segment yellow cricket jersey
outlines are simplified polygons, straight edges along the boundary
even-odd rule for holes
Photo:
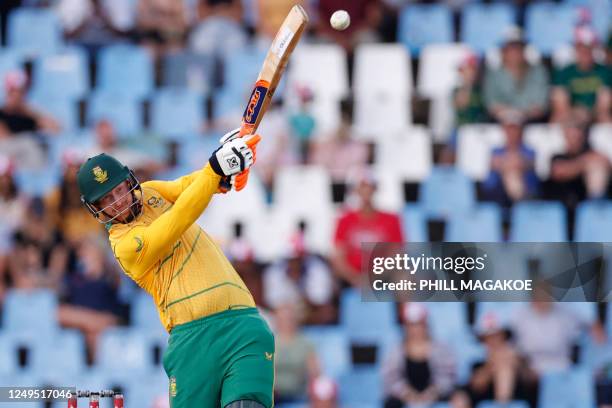
[[[173,181],[151,181],[142,183],[143,207],[141,214],[133,221],[127,224],[113,224],[109,231],[109,239],[114,254],[125,273],[153,297],[162,322],[168,331],[177,325],[230,309],[255,306],[252,296],[240,277],[217,245],[195,222],[209,203],[218,186],[220,177],[207,165],[202,169]]]

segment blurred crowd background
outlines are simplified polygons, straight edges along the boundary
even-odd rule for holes
[[[298,2],[307,9],[312,21],[290,64],[260,129],[263,139],[247,189],[216,197],[198,222],[216,238],[245,281],[277,335],[275,398],[279,407],[372,407],[585,408],[612,406],[612,310],[607,303],[549,303],[537,296],[532,303],[362,303],[357,289],[361,280],[360,242],[522,242],[612,242],[612,203],[609,199],[612,152],[612,5],[609,0],[509,1],[303,0],[4,0],[0,2],[0,352],[1,385],[75,385],[80,389],[123,389],[128,407],[166,407],[168,382],[159,363],[167,337],[147,296],[121,273],[109,250],[104,229],[81,205],[74,175],[86,157],[105,151],[134,169],[140,180],[174,178],[203,166],[223,133],[237,126],[272,38],[290,7]],[[346,8],[353,22],[345,32],[333,31],[328,23],[332,11]],[[601,282],[603,294],[612,290],[612,277]]]

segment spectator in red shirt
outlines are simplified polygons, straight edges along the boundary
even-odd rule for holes
[[[363,175],[356,184],[353,191],[359,202],[356,209],[348,209],[340,217],[337,223],[335,235],[335,248],[331,258],[332,267],[343,283],[353,286],[359,286],[361,282],[361,243],[376,242],[403,242],[403,237],[400,219],[396,214],[383,212],[377,209],[372,201],[376,188],[376,183],[370,175]]]

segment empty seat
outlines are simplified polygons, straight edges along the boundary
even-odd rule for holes
[[[373,198],[374,205],[382,211],[392,212],[396,213],[402,210],[405,205],[403,182],[404,181],[402,176],[394,172],[389,172],[382,166],[375,166],[372,170],[376,184],[376,189]]]
[[[57,329],[57,299],[55,295],[52,291],[44,289],[38,289],[36,290],[10,290],[7,294],[5,299],[3,320],[5,328],[13,333],[21,332],[41,336],[52,333]]]
[[[40,94],[53,94],[55,97],[76,100],[84,97],[89,88],[89,69],[86,55],[79,49],[75,48],[70,51],[60,54],[47,56],[36,61],[34,65],[32,92]]]
[[[27,57],[35,57],[43,55],[51,55],[57,52],[62,45],[62,36],[60,24],[58,17],[52,9],[38,8],[17,8],[8,17],[7,43],[10,48]]]
[[[135,328],[140,329],[144,331],[148,331],[160,333],[165,332],[152,297],[143,291],[139,291],[137,296],[133,299],[131,310],[131,316],[132,322]]]
[[[89,100],[88,113],[88,122],[91,127],[98,121],[104,119],[110,120],[121,137],[134,135],[142,130],[143,112],[142,104],[122,93],[100,92],[95,92]]]
[[[438,166],[433,169],[430,175],[421,185],[419,193],[419,201],[422,207],[430,216],[443,218],[453,213],[461,212],[469,210],[474,204],[475,200],[475,192],[473,183],[467,176],[460,171],[452,167],[444,166]]]
[[[341,328],[332,326],[309,326],[304,329],[304,333],[313,344],[314,344],[318,358],[322,366],[324,374],[331,377],[336,378],[350,369],[351,367],[350,344],[347,336]]]
[[[503,146],[505,139],[504,133],[500,126],[494,125],[474,124],[476,125],[464,125],[459,128],[457,138],[457,167],[473,179],[479,181],[485,180],[489,174],[490,170],[491,153],[494,148]]]
[[[593,377],[591,373],[586,370],[578,369],[575,369],[564,372],[544,374],[540,380],[540,391],[539,406],[543,408],[561,408],[580,407],[589,408],[595,406],[595,394]]]
[[[19,191],[32,197],[42,197],[50,193],[55,188],[59,186],[60,182],[60,168],[57,163],[43,170],[31,168],[32,169],[18,168],[15,173],[15,180]],[[42,156],[40,160],[44,160]]]
[[[577,242],[612,242],[612,201],[601,201],[597,200],[584,202],[578,205],[576,212],[576,220],[574,232],[574,240]]]
[[[516,204],[512,207],[511,214],[511,232],[510,240],[516,242],[562,242],[567,241],[567,217],[564,206],[559,202],[531,201],[524,201]]]
[[[18,370],[19,365],[18,358],[18,353],[17,346],[11,337],[1,333],[0,334],[0,378],[7,377],[14,373]]]
[[[129,378],[137,373],[146,371],[152,367],[152,354],[147,346],[147,341],[144,335],[138,331],[127,328],[112,328],[107,330],[100,336],[96,359],[96,367],[103,373],[114,376],[118,378]]]
[[[82,374],[86,367],[85,354],[85,346],[83,336],[81,333],[75,330],[63,330],[54,335],[46,337],[45,342],[39,346],[32,349],[30,368],[46,381],[54,383],[60,383],[63,378],[64,373],[69,373],[73,376]]]
[[[453,29],[452,14],[449,8],[445,5],[438,4],[428,5],[411,4],[400,10],[398,25],[398,41],[404,44],[412,52],[419,53],[422,48],[430,44],[445,43],[449,43],[453,42]]]
[[[381,345],[390,340],[389,337],[395,337],[397,330],[395,304],[391,302],[362,302],[360,293],[353,289],[347,289],[342,292],[340,300],[340,322],[352,343]]]
[[[612,125],[608,124],[596,124],[591,127],[589,137],[589,142],[593,149],[605,155],[608,159],[612,161],[612,138],[609,136],[612,135]]]
[[[293,166],[284,168],[274,179],[274,205],[295,211],[317,212],[331,208],[332,199],[330,186],[331,184],[330,176],[324,168],[319,166],[309,165],[311,166]]]
[[[69,98],[62,97],[55,93],[33,93],[29,99],[31,104],[39,111],[55,119],[59,124],[62,132],[72,132],[79,128],[79,114],[77,102]]]
[[[507,27],[515,24],[516,16],[516,11],[510,4],[500,3],[489,4],[473,3],[465,6],[462,12],[461,37],[461,41],[468,44],[475,51],[482,54],[491,48],[499,46],[504,37],[504,31]]]
[[[529,125],[525,127],[523,138],[525,145],[534,150],[536,155],[535,160],[535,169],[536,173],[540,179],[545,180],[549,178],[551,160],[554,155],[561,153],[565,151],[565,140],[561,128],[557,125]]]
[[[402,212],[402,223],[404,240],[408,242],[428,242],[427,214],[419,205],[411,204],[407,204]]]
[[[223,91],[241,95],[246,93],[250,93],[259,72],[262,62],[265,58],[266,54],[266,50],[252,47],[248,47],[240,52],[226,54],[223,64]],[[243,100],[245,105],[246,103],[248,96]],[[244,110],[241,104],[241,111]]]
[[[372,368],[359,368],[351,371],[339,378],[339,400],[342,406],[351,407],[356,407],[380,404],[382,396],[382,381],[379,370]]]
[[[459,341],[466,341],[470,335],[470,328],[468,324],[467,304],[460,302],[427,302],[421,304],[427,309],[429,330],[434,340],[449,344]]]
[[[153,98],[151,109],[151,129],[165,137],[173,139],[179,139],[199,133],[204,123],[205,114],[204,111],[205,106],[203,99],[198,93],[184,89],[176,88],[169,88],[158,91]]]
[[[108,46],[100,51],[97,67],[97,90],[101,90],[106,92],[119,93],[126,97],[137,99],[142,99],[147,97],[153,88],[154,75],[152,58],[144,48],[132,45],[123,44]]]
[[[578,23],[577,14],[574,7],[563,3],[543,2],[537,2],[527,6],[525,25],[527,40],[531,43],[541,52],[546,55],[550,55],[556,48],[573,42],[574,26]]]
[[[193,54],[188,52],[183,52],[179,53],[173,53],[163,57],[162,85],[166,87],[173,87],[188,88],[202,94],[208,94],[213,86],[214,60],[211,56]]]
[[[452,242],[498,242],[502,241],[502,219],[501,210],[498,205],[491,203],[478,205],[469,211],[453,214],[448,221],[445,233],[445,240]]]
[[[525,401],[520,401],[516,401],[504,402],[502,403],[494,401],[483,401],[478,404],[475,408],[529,408],[529,404]]]

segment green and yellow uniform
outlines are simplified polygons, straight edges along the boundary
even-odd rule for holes
[[[223,407],[233,401],[244,399],[258,401],[266,407],[272,406],[274,340],[270,330],[259,314],[249,290],[215,242],[195,223],[217,190],[221,178],[207,165],[202,169],[173,181],[151,181],[142,183],[142,210],[137,218],[126,224],[113,224],[109,226],[109,238],[114,255],[127,275],[153,297],[163,324],[170,333],[169,345],[164,358],[164,367],[170,379],[171,407]]]
[[[580,70],[576,64],[572,64],[556,72],[553,78],[553,85],[565,88],[569,95],[572,106],[583,106],[591,110],[595,106],[597,94],[601,89],[612,87],[612,72],[609,67],[606,67],[599,64],[594,64],[590,70],[584,71]]]

